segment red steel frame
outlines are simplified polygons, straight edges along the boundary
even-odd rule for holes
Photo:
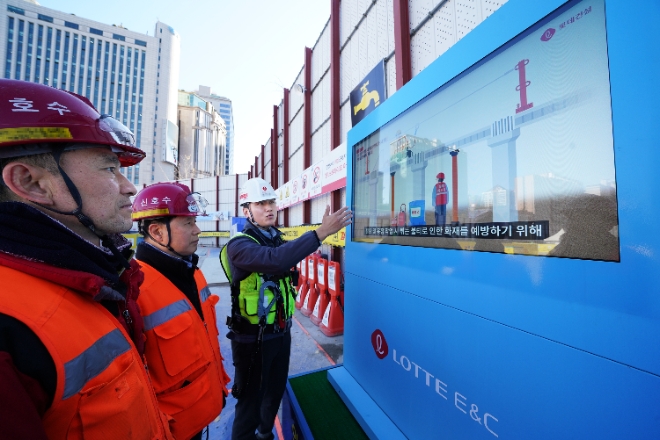
[[[330,38],[331,61],[330,70],[331,92],[330,127],[331,135],[331,150],[337,148],[341,142],[341,128],[340,123],[341,119],[340,106],[341,101],[340,78],[340,0],[332,0],[331,8],[330,29],[331,33]],[[331,212],[338,210],[341,206],[341,190],[336,190],[331,192]],[[331,254],[331,261],[341,262],[342,253],[340,248],[332,247]]]
[[[393,0],[393,7],[394,29],[395,55],[396,77],[396,90],[400,89],[404,85],[412,79],[411,50],[410,39],[409,4],[408,0]]]
[[[283,166],[283,182],[288,182],[289,180],[289,124],[289,89],[285,88],[284,87],[283,109],[283,125],[282,129],[283,133],[283,158],[282,162]],[[285,208],[283,211],[283,226],[289,226],[289,208]]]
[[[261,175],[260,177],[265,180],[265,145],[261,145]]]
[[[304,106],[303,153],[304,169],[311,167],[311,90],[312,86],[311,81],[312,50],[306,46],[305,52],[304,79],[305,77]],[[311,224],[311,200],[307,200],[303,202],[303,224]]]

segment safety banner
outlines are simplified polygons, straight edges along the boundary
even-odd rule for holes
[[[341,144],[310,167],[303,171],[301,175],[297,176],[279,187],[277,190],[277,204],[278,210],[280,210],[344,187],[346,186],[347,149],[345,144]]]
[[[283,234],[283,239],[286,241],[290,241],[295,239],[307,232],[317,229],[321,224],[310,225],[278,228]],[[338,232],[328,237],[323,242],[323,244],[340,247],[344,247],[346,234],[345,228],[343,228]]]

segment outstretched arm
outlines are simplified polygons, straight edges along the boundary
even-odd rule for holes
[[[352,213],[347,207],[343,207],[331,214],[330,213],[330,206],[327,206],[323,218],[321,226],[315,230],[320,241],[322,241],[329,236],[337,232],[352,222]]]
[[[300,237],[274,248],[260,245],[248,238],[241,238],[230,241],[227,247],[227,254],[233,269],[238,269],[244,273],[234,273],[233,276],[241,279],[243,275],[254,272],[270,274],[278,274],[290,269],[307,256],[316,250],[324,239],[351,223],[352,213],[345,207],[331,214],[328,206],[324,215],[321,226],[314,231],[307,232]]]

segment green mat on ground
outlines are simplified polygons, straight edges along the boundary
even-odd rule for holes
[[[366,435],[330,383],[327,379],[327,370],[320,371],[296,377],[288,380],[315,440],[338,440],[343,439],[350,440],[369,439]]]

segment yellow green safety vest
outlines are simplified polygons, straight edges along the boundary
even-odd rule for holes
[[[248,234],[239,233],[232,237],[229,241],[222,249],[220,255],[221,264],[231,286],[232,296],[232,313],[235,313],[235,302],[236,300],[240,315],[248,319],[251,324],[259,324],[259,308],[260,303],[259,298],[261,289],[264,283],[268,283],[271,277],[264,274],[252,273],[246,278],[240,281],[237,290],[233,280],[227,254],[227,246],[231,240],[241,237],[248,237],[260,245],[262,244],[254,237]],[[288,274],[287,276],[272,280],[279,289],[283,298],[285,311],[287,320],[291,318],[295,311],[295,290],[292,285],[291,278]],[[276,316],[276,310],[274,298],[275,294],[274,289],[269,288],[267,284],[264,290],[264,297],[261,304],[262,311],[267,308],[267,313],[266,324],[273,324]]]

